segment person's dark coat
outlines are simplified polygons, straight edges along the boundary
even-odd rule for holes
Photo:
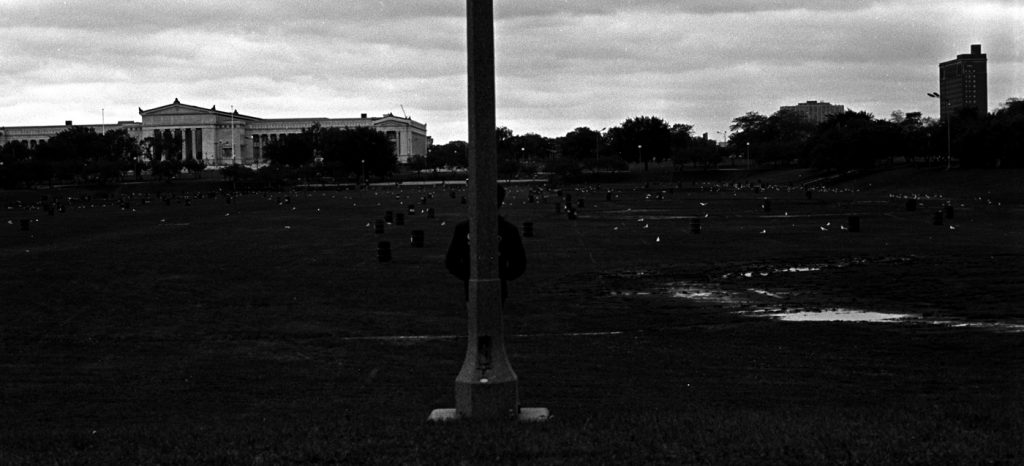
[[[525,272],[526,264],[525,250],[518,229],[499,215],[499,245],[498,271],[501,284],[501,294],[503,303],[508,296],[507,281],[516,279]],[[445,258],[445,265],[449,272],[463,281],[468,299],[468,281],[470,277],[470,257],[469,242],[470,226],[468,221],[464,221],[457,224]]]

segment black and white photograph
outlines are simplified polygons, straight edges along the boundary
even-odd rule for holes
[[[1024,0],[737,0],[674,2],[659,0],[381,0],[272,2],[265,0],[0,0],[0,465],[519,465],[1024,465]]]

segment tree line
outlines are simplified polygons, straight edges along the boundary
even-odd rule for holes
[[[558,138],[550,138],[533,133],[517,134],[507,127],[496,128],[499,173],[505,176],[530,175],[538,170],[570,176],[588,172],[623,170],[632,164],[670,161],[677,167],[713,168],[724,164],[754,167],[796,166],[830,170],[864,169],[902,161],[913,164],[952,164],[967,168],[1024,168],[1024,99],[1008,99],[994,113],[980,114],[968,109],[942,121],[924,117],[918,112],[894,112],[885,120],[864,112],[836,113],[817,126],[794,111],[780,111],[768,116],[753,111],[733,119],[722,145],[706,134],[695,137],[692,124],[670,123],[656,116],[634,116],[611,128],[579,127]],[[0,188],[15,188],[64,181],[108,183],[118,181],[131,174],[140,179],[146,173],[155,178],[169,180],[186,170],[198,174],[207,168],[202,160],[182,156],[181,135],[166,131],[139,141],[122,128],[99,134],[87,127],[71,127],[32,148],[17,140],[0,147]],[[324,128],[316,124],[298,134],[285,135],[259,148],[259,158],[268,164],[258,170],[238,165],[221,169],[224,175],[235,180],[256,177],[277,180],[292,178],[330,178],[362,181],[390,176],[399,169],[392,142],[383,134],[371,128]],[[415,170],[468,167],[468,144],[462,140],[429,147],[428,154],[411,157],[409,167]]]
[[[88,127],[71,126],[52,137],[31,147],[20,141],[12,141],[0,147],[0,188],[26,188],[40,185],[70,182],[108,184],[122,181],[127,177],[141,180],[145,176],[168,181],[187,171],[199,176],[208,167],[202,159],[183,155],[183,141],[180,133],[164,131],[139,140],[124,129],[111,130],[101,134]],[[236,181],[258,177],[263,181],[279,181],[289,178],[334,177],[351,179],[387,176],[397,170],[397,159],[393,152],[393,144],[384,134],[370,128],[325,128],[315,125],[297,134],[286,135],[261,147],[258,158],[267,164],[258,170],[240,165],[233,165],[219,169],[225,177]]]
[[[670,161],[678,167],[714,168],[722,165],[762,167],[794,166],[831,170],[866,169],[900,161],[912,164],[944,164],[954,160],[963,168],[1024,167],[1024,99],[1009,99],[994,113],[980,115],[972,110],[966,110],[945,121],[922,117],[920,112],[893,112],[887,119],[877,118],[870,113],[849,111],[831,116],[818,125],[808,121],[802,114],[789,110],[781,110],[771,115],[750,112],[733,119],[722,145],[707,135],[695,136],[692,125],[681,123],[671,124],[655,116],[640,116],[628,119],[606,131],[580,127],[554,139],[531,133],[517,135],[505,127],[497,128],[498,169],[505,175],[540,170],[568,175],[579,174],[586,171],[624,169],[630,164]],[[421,170],[468,166],[466,141],[453,141],[432,147],[428,156],[411,159],[411,168]]]

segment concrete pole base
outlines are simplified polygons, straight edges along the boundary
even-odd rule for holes
[[[538,407],[531,407],[529,408],[520,408],[517,416],[515,420],[521,422],[541,422],[546,421],[551,417],[548,408]],[[443,409],[436,409],[431,412],[427,421],[436,422],[445,422],[456,421],[462,419],[455,408],[445,408]]]

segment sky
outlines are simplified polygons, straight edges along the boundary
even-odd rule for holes
[[[557,138],[578,127],[607,128],[637,116],[656,116],[670,123],[693,124],[695,133],[721,140],[734,118],[751,111],[769,115],[783,106],[811,100],[826,101],[887,118],[895,109],[938,117],[938,102],[926,94],[938,90],[938,63],[969,52],[971,44],[979,44],[988,56],[989,111],[1011,97],[1024,97],[1024,0],[494,0],[497,122],[517,134],[534,133]],[[467,139],[466,2],[459,0],[248,0],[0,0],[0,126],[94,124],[141,119],[137,111],[180,102],[264,118],[351,117],[391,113],[425,123],[436,144]]]

